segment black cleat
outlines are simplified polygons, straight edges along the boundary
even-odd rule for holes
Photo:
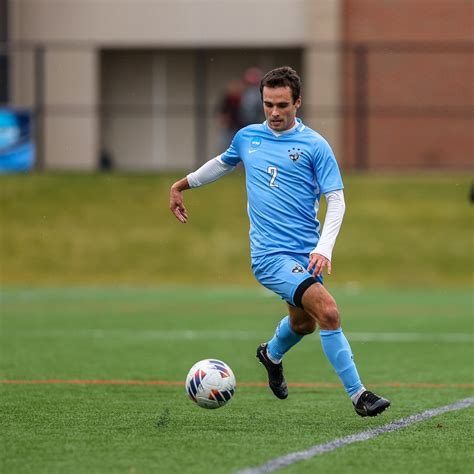
[[[386,399],[382,398],[371,392],[366,390],[359,398],[356,405],[354,404],[355,411],[362,417],[370,416],[371,417],[376,416],[381,413],[390,406],[390,401]]]
[[[276,397],[280,399],[286,399],[288,395],[288,389],[287,384],[283,375],[283,366],[281,362],[278,364],[273,363],[267,356],[267,343],[263,343],[257,348],[257,352],[256,356],[261,363],[263,364],[267,371],[268,375],[269,386]]]

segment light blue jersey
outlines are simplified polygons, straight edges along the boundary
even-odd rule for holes
[[[343,189],[342,178],[334,155],[329,145],[323,137],[297,119],[297,125],[291,130],[276,136],[266,123],[248,126],[240,130],[235,136],[229,148],[221,157],[224,162],[234,166],[242,161],[246,171],[246,184],[248,200],[248,213],[250,221],[250,241],[252,257],[284,252],[288,253],[307,254],[314,249],[319,239],[320,224],[316,217],[320,195],[331,191]]]

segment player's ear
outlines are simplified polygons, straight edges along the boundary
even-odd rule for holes
[[[301,95],[300,98],[299,96],[297,100],[296,98],[295,105],[297,109],[301,107],[302,100],[301,99]]]

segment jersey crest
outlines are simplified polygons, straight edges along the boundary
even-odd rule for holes
[[[288,150],[289,156],[290,159],[294,162],[298,161],[301,155],[301,150],[298,148],[293,147],[293,148]]]

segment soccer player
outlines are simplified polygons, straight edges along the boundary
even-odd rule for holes
[[[282,297],[288,304],[288,314],[281,319],[272,338],[257,348],[257,358],[267,370],[269,385],[275,396],[281,399],[288,398],[288,389],[283,373],[282,359],[285,353],[319,326],[321,343],[326,356],[338,375],[359,416],[375,416],[388,408],[391,402],[365,389],[361,381],[354,362],[350,346],[341,328],[341,320],[335,300],[323,285],[323,270],[330,274],[332,252],[342,221],[345,208],[342,178],[333,152],[322,136],[302,123],[296,116],[302,102],[300,91],[300,78],[292,68],[286,66],[269,71],[262,79],[260,89],[266,121],[239,129],[227,151],[205,163],[202,167],[173,184],[170,191],[170,209],[180,222],[186,223],[188,216],[183,200],[183,191],[212,182],[232,171],[240,161],[245,166],[250,228],[251,260],[253,273],[260,283]],[[327,201],[327,212],[321,236],[317,214],[321,193]]]

